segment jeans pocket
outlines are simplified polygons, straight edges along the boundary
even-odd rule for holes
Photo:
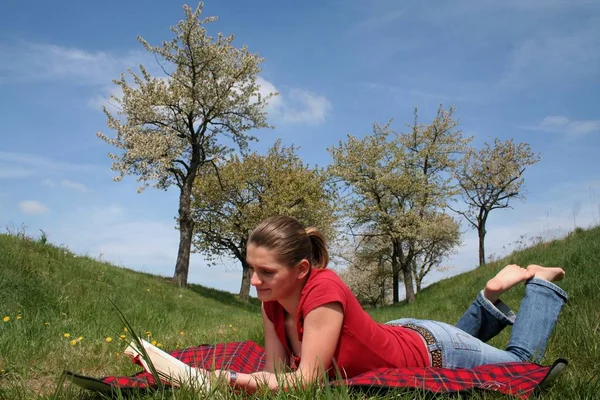
[[[481,352],[482,350],[482,342],[458,328],[455,327],[448,324],[437,322],[432,321],[438,328],[444,331],[446,337],[443,344],[447,345],[450,344],[454,349],[461,350],[468,350],[472,351]]]

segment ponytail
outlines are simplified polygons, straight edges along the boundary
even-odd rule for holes
[[[328,265],[329,257],[328,251],[325,239],[322,234],[316,227],[310,227],[305,230],[310,240],[312,249],[311,254],[312,252],[311,263],[313,268],[321,269],[325,269]]]

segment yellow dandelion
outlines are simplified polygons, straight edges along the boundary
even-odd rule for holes
[[[123,330],[124,332],[128,332],[128,328],[126,327],[124,327]]]
[[[5,322],[6,322],[10,321],[10,317],[8,316],[4,316],[6,317],[3,317],[2,321]]]
[[[231,324],[228,326],[231,328],[233,328],[233,325]]]
[[[50,323],[48,322],[44,322],[45,327],[46,326],[50,326]]]
[[[109,343],[113,341],[112,337],[106,337],[105,340],[108,344]]]
[[[145,334],[147,337],[153,336],[152,335],[151,331],[146,331]]]
[[[120,353],[118,352],[114,352],[115,359],[116,358],[120,356]]]
[[[65,333],[62,335],[66,338],[69,338],[71,336],[70,333]]]
[[[158,347],[162,347],[162,345],[160,342],[155,345]]]
[[[82,341],[84,337],[83,336],[79,336],[77,339],[78,341]]]
[[[20,314],[16,316],[17,321],[18,320],[21,320],[23,318],[22,315],[21,316]]]
[[[121,340],[124,340],[128,337],[124,334],[122,334],[119,336]]]
[[[150,292],[150,289],[148,288],[147,287],[146,292]]]
[[[157,341],[156,340],[152,340],[151,343],[152,345],[156,346],[157,345]]]
[[[76,339],[73,339],[72,341],[71,339],[69,343],[73,346],[76,346],[78,342]]]
[[[179,333],[181,336],[185,335],[185,333],[182,329]]]

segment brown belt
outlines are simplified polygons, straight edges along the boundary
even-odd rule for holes
[[[412,324],[400,325],[415,331],[421,335],[424,339],[427,345],[432,345],[437,343],[433,335],[426,329],[422,327]],[[428,350],[431,356],[431,366],[437,368],[442,368],[442,354],[440,349]]]

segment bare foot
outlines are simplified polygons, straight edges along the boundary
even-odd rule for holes
[[[551,282],[558,281],[564,278],[566,272],[562,268],[556,267],[545,267],[538,265],[529,265],[526,270],[532,272],[534,277],[546,280]]]
[[[519,283],[525,281],[534,276],[534,270],[530,271],[514,264],[512,264],[505,267],[493,278],[488,281],[484,290],[484,296],[494,304],[499,299],[500,295]]]

